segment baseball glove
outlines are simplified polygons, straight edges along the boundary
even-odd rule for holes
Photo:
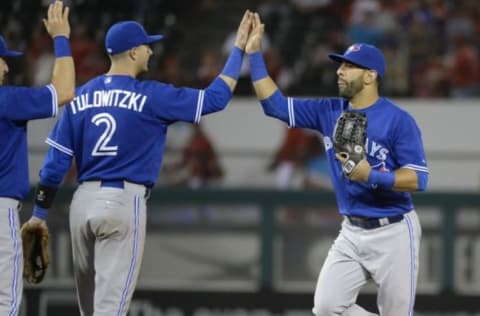
[[[364,113],[348,111],[344,111],[337,120],[334,130],[333,137],[334,148],[337,154],[339,154],[346,159],[342,166],[342,170],[346,176],[350,175],[360,161],[365,159],[365,149],[366,137],[367,119]]]
[[[40,283],[43,279],[49,264],[49,255],[48,251],[49,237],[49,232],[47,228],[27,222],[21,226],[21,232],[23,248],[24,266],[24,278],[30,283]]]

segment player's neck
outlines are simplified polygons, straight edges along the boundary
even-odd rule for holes
[[[107,75],[125,75],[130,76],[134,78],[136,78],[138,74],[138,72],[132,67],[131,66],[118,63],[112,63]]]
[[[369,91],[364,89],[356,95],[351,99],[350,100],[350,104],[353,109],[363,109],[375,104],[379,97],[378,92],[377,90],[373,91]]]

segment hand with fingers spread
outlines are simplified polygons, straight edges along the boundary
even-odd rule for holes
[[[54,3],[50,4],[48,10],[46,19],[43,19],[44,24],[47,31],[50,35],[53,38],[57,36],[64,36],[69,38],[70,34],[70,27],[68,19],[69,15],[69,8],[65,6],[62,1],[55,1]]]

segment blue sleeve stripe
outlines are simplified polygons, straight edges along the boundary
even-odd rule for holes
[[[62,152],[70,156],[73,156],[74,154],[72,150],[56,142],[49,138],[47,138],[45,142],[49,145]]]
[[[202,115],[202,112],[204,100],[205,91],[203,90],[199,90],[199,94],[198,96],[196,113],[195,118],[195,122],[198,123],[199,123]]]
[[[408,164],[402,167],[403,168],[411,169],[413,170],[422,172],[429,173],[429,171],[427,167],[418,165],[410,164]]]
[[[293,98],[289,97],[287,99],[288,108],[289,118],[289,125],[290,127],[294,127],[295,125],[295,117],[293,105]]]
[[[51,84],[50,84],[46,86],[48,88],[52,95],[52,117],[56,117],[58,112],[58,100],[56,91],[53,85]]]

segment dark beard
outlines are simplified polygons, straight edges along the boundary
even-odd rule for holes
[[[360,77],[359,79],[347,83],[344,89],[339,91],[339,96],[350,100],[351,99],[360,92],[363,88],[363,84]]]

